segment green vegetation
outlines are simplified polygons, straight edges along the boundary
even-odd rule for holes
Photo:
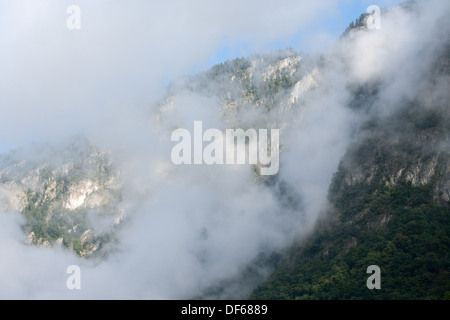
[[[24,231],[27,233],[33,232],[34,235],[32,240],[35,245],[46,241],[50,244],[54,244],[57,239],[62,238],[64,247],[69,248],[73,247],[74,251],[78,253],[76,244],[82,233],[88,229],[86,222],[86,212],[79,210],[68,212],[62,208],[58,201],[61,200],[63,195],[68,190],[62,178],[57,185],[56,189],[57,194],[56,198],[57,202],[47,200],[41,195],[37,193],[29,191],[27,193],[27,204],[21,213],[26,217],[26,222],[23,227]],[[72,233],[68,231],[76,226],[77,231]]]
[[[337,203],[339,210],[338,219],[330,226],[324,228],[305,245],[293,248],[284,262],[265,284],[256,289],[252,295],[252,299],[443,299],[450,296],[450,211],[448,207],[436,205],[429,186],[413,186],[409,183],[403,183],[392,187],[380,186],[374,190],[356,185],[346,187]],[[369,265],[378,265],[381,269],[381,290],[369,290],[366,286],[367,277],[366,270]]]
[[[270,66],[274,66],[283,59],[290,58],[297,58],[299,54],[290,49],[277,52],[278,53],[246,58],[239,58],[216,65],[204,74],[200,75],[187,84],[190,90],[210,95],[217,91],[220,98],[226,103],[253,104],[261,106],[263,111],[268,111],[280,103],[280,97],[286,90],[291,88],[302,76],[300,66],[292,66],[294,73],[288,68],[282,68],[274,72],[268,77],[264,79],[260,78],[265,69]]]
[[[347,151],[329,189],[329,200],[333,209],[328,212],[328,216],[310,238],[290,248],[283,256],[272,275],[252,292],[251,299],[414,299],[450,299],[450,203],[448,199],[448,169],[450,165],[449,151],[441,144],[450,138],[449,115],[447,105],[436,102],[432,108],[425,108],[420,101],[407,101],[395,107],[395,111],[386,117],[374,116],[359,128],[359,138]],[[368,83],[363,85],[349,85],[352,95],[348,105],[355,112],[369,112],[378,103],[380,83]],[[381,290],[369,290],[365,284],[369,275],[365,272],[370,264],[381,267]],[[448,74],[449,49],[440,58],[430,75]]]
[[[112,189],[107,186],[107,182],[115,175],[114,169],[104,154],[92,147],[84,140],[75,139],[68,144],[70,151],[64,150],[50,149],[52,154],[57,154],[64,158],[55,161],[42,159],[42,161],[22,161],[20,151],[12,151],[8,156],[1,157],[0,161],[5,168],[1,176],[1,183],[12,183],[23,190],[23,205],[22,213],[25,219],[22,229],[29,238],[28,240],[31,244],[38,245],[53,246],[57,243],[81,256],[91,255],[113,238],[106,232],[97,232],[91,224],[92,219],[109,219],[116,211],[115,207],[123,199],[120,189]],[[84,206],[74,209],[68,209],[67,205],[70,196],[83,180],[89,180],[96,185],[97,189],[91,190],[90,197],[102,199],[113,199],[113,201],[100,202],[99,206]]]
[[[356,29],[366,27],[366,22],[365,20],[368,15],[369,17],[369,14],[368,13],[364,13],[360,15],[360,17],[355,20],[355,22],[352,21],[346,29],[344,33],[345,35],[353,29]]]

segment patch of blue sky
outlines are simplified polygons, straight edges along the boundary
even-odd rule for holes
[[[372,5],[376,5],[382,8],[391,8],[403,1],[395,0],[381,0],[377,1],[371,0],[345,0],[336,2],[336,6],[314,21],[310,23],[304,28],[290,36],[274,41],[262,49],[265,51],[281,50],[289,48],[302,52],[309,52],[319,50],[331,44],[341,36],[350,23],[360,17],[361,14],[367,12],[367,8]],[[223,43],[209,59],[207,62],[202,65],[195,66],[193,73],[200,71],[200,69],[208,68],[216,64],[222,63],[228,60],[237,58],[247,56],[253,53],[250,41],[243,40],[233,43],[224,39]]]

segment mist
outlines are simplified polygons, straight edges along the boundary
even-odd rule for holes
[[[238,126],[244,128],[280,128],[280,169],[271,184],[258,182],[250,166],[177,166],[171,163],[171,132],[178,128],[192,129],[194,121],[201,120],[204,128],[227,129],[231,120],[223,116],[220,98],[175,86],[170,94],[164,80],[183,78],[208,60],[224,43],[233,47],[245,40],[254,51],[264,51],[276,40],[289,38],[298,30],[306,29],[314,20],[336,8],[337,1],[304,1],[260,2],[172,1],[157,4],[143,1],[76,1],[81,9],[81,30],[66,29],[67,8],[73,1],[0,1],[0,111],[0,143],[19,146],[38,141],[57,145],[75,135],[81,135],[110,156],[120,171],[119,184],[125,190],[121,207],[128,217],[116,234],[118,240],[104,259],[82,259],[60,247],[50,248],[26,245],[22,227],[24,220],[18,212],[8,212],[5,191],[0,190],[3,209],[0,213],[0,299],[184,299],[196,297],[228,280],[239,278],[247,266],[260,256],[279,251],[310,234],[327,209],[327,196],[332,177],[348,147],[356,139],[359,126],[371,117],[391,114],[406,100],[419,99],[424,91],[439,99],[449,79],[437,79],[432,89],[426,74],[448,41],[450,3],[435,0],[420,2],[412,13],[396,7],[382,16],[382,29],[355,33],[352,37],[337,40],[324,51],[306,55],[304,79],[313,79],[308,87],[295,95],[295,102],[287,108],[276,107],[264,114],[255,106],[237,113]],[[368,113],[349,108],[352,86],[382,82],[379,98]],[[227,287],[213,298],[246,298],[257,283]],[[68,265],[80,265],[82,290],[67,290]],[[27,159],[51,161],[58,156],[41,148],[23,153]],[[262,267],[258,271],[263,279],[271,270]],[[257,66],[253,70],[255,78],[264,76]],[[296,201],[286,200],[285,187]],[[216,83],[210,83],[211,92],[220,90]],[[156,108],[169,96],[165,108]],[[292,92],[282,92],[288,101]]]

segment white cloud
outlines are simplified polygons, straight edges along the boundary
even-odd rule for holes
[[[224,40],[236,44],[244,39],[256,48],[291,35],[334,5],[335,1],[234,1],[229,2],[207,1],[76,1],[81,9],[81,30],[67,30],[65,23],[68,16],[64,10],[73,1],[1,1],[0,50],[0,137],[11,143],[22,143],[31,139],[56,140],[81,131],[97,145],[111,152],[124,169],[127,178],[125,199],[131,220],[119,233],[119,250],[102,263],[83,262],[63,250],[24,246],[18,214],[0,214],[0,298],[184,298],[194,296],[218,281],[238,275],[242,268],[260,253],[284,247],[300,233],[310,230],[324,206],[331,177],[351,140],[352,125],[358,118],[345,107],[349,97],[346,84],[381,79],[390,85],[383,93],[384,102],[390,106],[406,95],[414,95],[414,82],[422,77],[448,29],[447,16],[450,7],[440,1],[430,1],[415,19],[396,12],[384,18],[382,32],[365,33],[348,44],[338,44],[327,53],[328,66],[322,69],[319,89],[305,96],[304,122],[285,132],[286,153],[282,153],[279,177],[288,183],[302,203],[302,210],[291,210],[281,206],[272,189],[255,183],[248,168],[206,167],[195,166],[175,167],[170,164],[170,127],[161,128],[147,116],[149,105],[163,96],[163,78],[183,76],[218,49]],[[168,123],[188,126],[195,120],[204,120],[210,127],[221,126],[213,100],[193,95],[179,95],[175,109],[176,113]],[[72,264],[80,264],[82,268],[82,291],[70,291],[65,287],[66,267]]]

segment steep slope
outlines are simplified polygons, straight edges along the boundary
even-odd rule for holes
[[[401,106],[389,106],[398,111],[386,116],[380,115],[369,120],[361,126],[357,141],[350,147],[342,161],[330,187],[329,198],[332,206],[317,233],[308,240],[291,248],[270,278],[253,292],[252,298],[257,299],[450,299],[450,109],[448,92],[436,94],[436,79],[444,79],[448,89],[449,81],[450,49],[446,48],[430,70],[423,75],[429,78],[429,85],[417,91],[417,100],[398,102]],[[355,90],[354,99],[351,105],[354,109],[367,111],[373,101],[379,99],[380,85]],[[366,285],[367,277],[366,270],[372,264],[381,268],[381,290],[369,290]]]
[[[71,250],[83,257],[88,257],[99,251],[107,243],[111,240],[111,233],[115,225],[120,223],[122,214],[119,206],[121,193],[116,182],[117,173],[105,154],[93,147],[84,139],[80,137],[76,137],[57,147],[47,144],[36,144],[20,149],[12,151],[0,158],[0,185],[3,201],[8,211],[20,211],[26,219],[23,229],[27,236],[27,243],[36,245],[53,246],[60,245]]]
[[[111,262],[104,258],[116,238],[129,235],[121,255],[115,256],[117,270],[150,263],[144,282],[150,286],[157,283],[152,296],[210,298],[312,299],[441,299],[449,296],[449,217],[450,179],[449,50],[433,40],[429,42],[412,41],[410,26],[398,33],[369,32],[363,27],[366,15],[362,15],[330,52],[319,56],[310,56],[290,50],[255,55],[226,62],[170,85],[165,100],[152,106],[146,119],[156,137],[152,142],[130,142],[129,154],[113,155],[125,161],[118,161],[83,138],[76,137],[58,146],[40,144],[13,151],[0,157],[0,199],[7,211],[19,211],[24,218],[24,238],[31,245],[52,247],[61,246],[84,258],[99,257],[98,264]],[[174,167],[170,162],[170,137],[173,130],[191,125],[194,120],[210,121],[215,128],[280,128],[281,167],[278,176],[261,177],[257,166],[237,171],[214,167]],[[371,291],[366,288],[366,268],[373,264],[381,266],[383,290]],[[118,235],[123,218],[135,218],[135,225]],[[430,63],[427,59],[435,58],[435,48],[439,49],[439,57]],[[278,251],[293,243],[295,238],[299,240],[285,251]],[[441,21],[431,31],[447,25]],[[140,286],[140,279],[128,279]],[[128,179],[126,187],[119,182]],[[150,150],[137,150],[136,145]],[[161,295],[156,288],[166,289]],[[322,213],[318,229],[316,223]]]

